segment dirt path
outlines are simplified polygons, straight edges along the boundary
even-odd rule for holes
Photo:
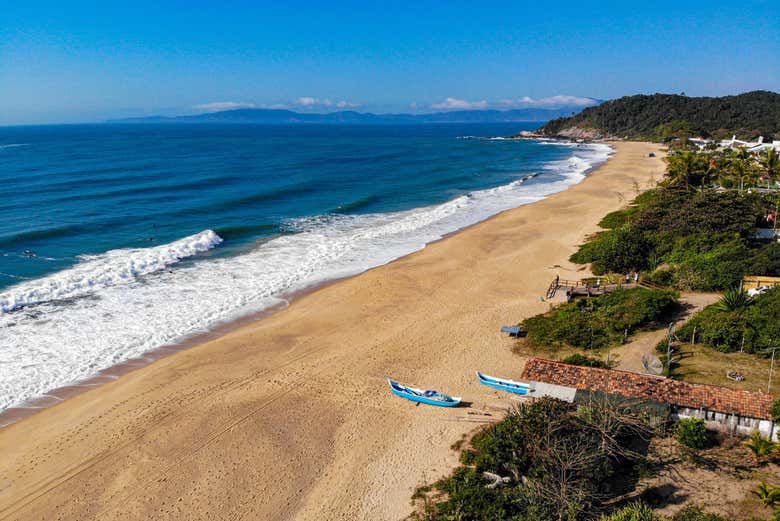
[[[643,356],[648,355],[657,356],[656,347],[667,335],[667,329],[639,333],[630,343],[615,349],[613,354],[619,357],[617,368],[624,370],[642,373],[646,372],[642,362]],[[691,316],[705,307],[718,301],[720,294],[716,293],[695,293],[691,292],[681,294],[680,301],[685,308],[683,312],[676,318],[678,327],[688,320]]]

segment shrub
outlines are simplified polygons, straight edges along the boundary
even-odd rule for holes
[[[780,487],[769,485],[762,481],[752,492],[761,502],[766,507],[770,507],[780,506]]]
[[[750,450],[755,460],[760,463],[764,462],[777,452],[780,447],[779,445],[768,438],[763,437],[758,431],[752,433],[752,434],[748,440],[744,442],[745,446]],[[780,494],[780,489],[777,490]]]
[[[703,449],[706,445],[708,437],[706,426],[703,420],[696,418],[688,418],[679,420],[676,425],[675,434],[677,439],[682,445],[688,449],[695,451]]]
[[[432,521],[461,520],[500,520],[519,519],[538,521],[562,518],[572,520],[591,518],[597,502],[603,500],[604,482],[620,471],[632,473],[632,465],[641,457],[630,449],[639,437],[645,437],[649,434],[640,417],[610,407],[606,404],[592,404],[585,415],[569,404],[549,398],[543,398],[510,412],[504,420],[486,428],[471,439],[474,455],[471,459],[472,466],[459,468],[452,475],[437,482],[426,499],[425,510],[417,514],[416,518]],[[485,471],[507,479],[493,488],[485,475]],[[628,516],[615,519],[633,519]]]
[[[562,362],[564,363],[581,366],[598,368],[611,369],[611,364],[599,359],[580,354],[573,354],[563,359]]]
[[[592,271],[597,275],[608,273],[626,273],[636,271],[643,271],[649,267],[648,262],[652,246],[646,239],[639,229],[630,225],[625,225],[618,228],[597,234],[592,241],[587,243],[569,259],[578,263],[592,263]]]
[[[595,349],[622,343],[626,329],[631,331],[652,325],[666,316],[677,306],[678,296],[674,292],[641,288],[635,288],[600,295],[596,297],[575,300],[557,307],[549,312],[531,317],[523,321],[521,325],[527,332],[527,341],[533,345],[542,346],[553,346],[568,345],[576,348]]]
[[[661,521],[661,518],[655,514],[653,510],[648,506],[641,503],[633,503],[607,516],[602,516],[601,521]]]
[[[690,505],[677,512],[671,519],[671,521],[732,521],[731,519],[715,514],[706,512],[697,506]]]
[[[739,351],[743,346],[743,339],[748,329],[748,324],[744,316],[739,316],[721,311],[714,306],[709,306],[695,315],[676,332],[679,337],[686,340],[692,337],[694,328],[698,342],[723,352],[730,352]],[[751,346],[749,342],[747,346],[749,351]]]
[[[726,290],[717,304],[717,310],[728,312],[740,312],[746,310],[749,305],[753,303],[753,298],[749,296],[747,292],[737,286]]]
[[[780,289],[774,288],[750,300],[750,305],[745,308],[739,308],[728,311],[726,309],[737,305],[721,303],[707,307],[695,315],[677,331],[681,338],[690,338],[695,327],[698,342],[718,350],[726,352],[741,350],[752,353],[762,351],[773,346],[773,342],[780,337]]]
[[[776,398],[772,403],[772,413],[774,422],[779,423],[780,423],[780,398]]]

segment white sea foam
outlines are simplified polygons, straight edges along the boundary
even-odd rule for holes
[[[195,256],[217,246],[222,240],[210,230],[163,246],[143,249],[118,250],[83,258],[76,266],[45,278],[19,283],[0,295],[0,410],[41,395],[50,390],[91,376],[102,369],[209,329],[217,324],[280,303],[280,296],[325,280],[355,274],[417,250],[448,233],[513,207],[536,201],[580,181],[589,167],[606,160],[612,149],[603,145],[571,146],[575,156],[545,165],[535,183],[525,182],[531,175],[503,186],[474,192],[439,205],[399,212],[362,215],[329,215],[291,220],[285,224],[293,233],[274,238],[243,254],[174,265],[184,258]]]
[[[92,256],[82,256],[82,261],[74,267],[31,282],[15,286],[0,294],[0,311],[7,313],[22,307],[51,301],[77,298],[110,286],[128,284],[136,281],[138,277],[156,272],[181,260],[213,248],[222,242],[221,238],[210,229],[195,235],[158,247],[127,250],[115,250]]]
[[[26,146],[28,145],[25,143],[15,143],[13,144],[6,144],[0,145],[0,149],[12,148]]]

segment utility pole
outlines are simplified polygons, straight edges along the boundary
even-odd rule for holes
[[[675,321],[670,322],[668,331],[667,352],[667,377],[671,377],[672,361],[672,346],[674,331]]]
[[[771,389],[772,378],[774,361],[775,355],[776,350],[780,348],[780,345],[775,347],[771,347],[763,352],[767,352],[771,351],[771,358],[769,374],[768,381],[767,389],[767,393],[770,393]]]

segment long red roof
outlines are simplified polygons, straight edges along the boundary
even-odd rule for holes
[[[524,379],[571,387],[582,390],[590,390],[636,398],[641,398],[682,407],[708,410],[723,413],[768,420],[772,418],[771,406],[773,398],[771,394],[732,389],[718,386],[678,381],[672,379],[618,370],[611,370],[566,364],[561,362],[539,358],[531,358],[526,364],[522,375]]]

